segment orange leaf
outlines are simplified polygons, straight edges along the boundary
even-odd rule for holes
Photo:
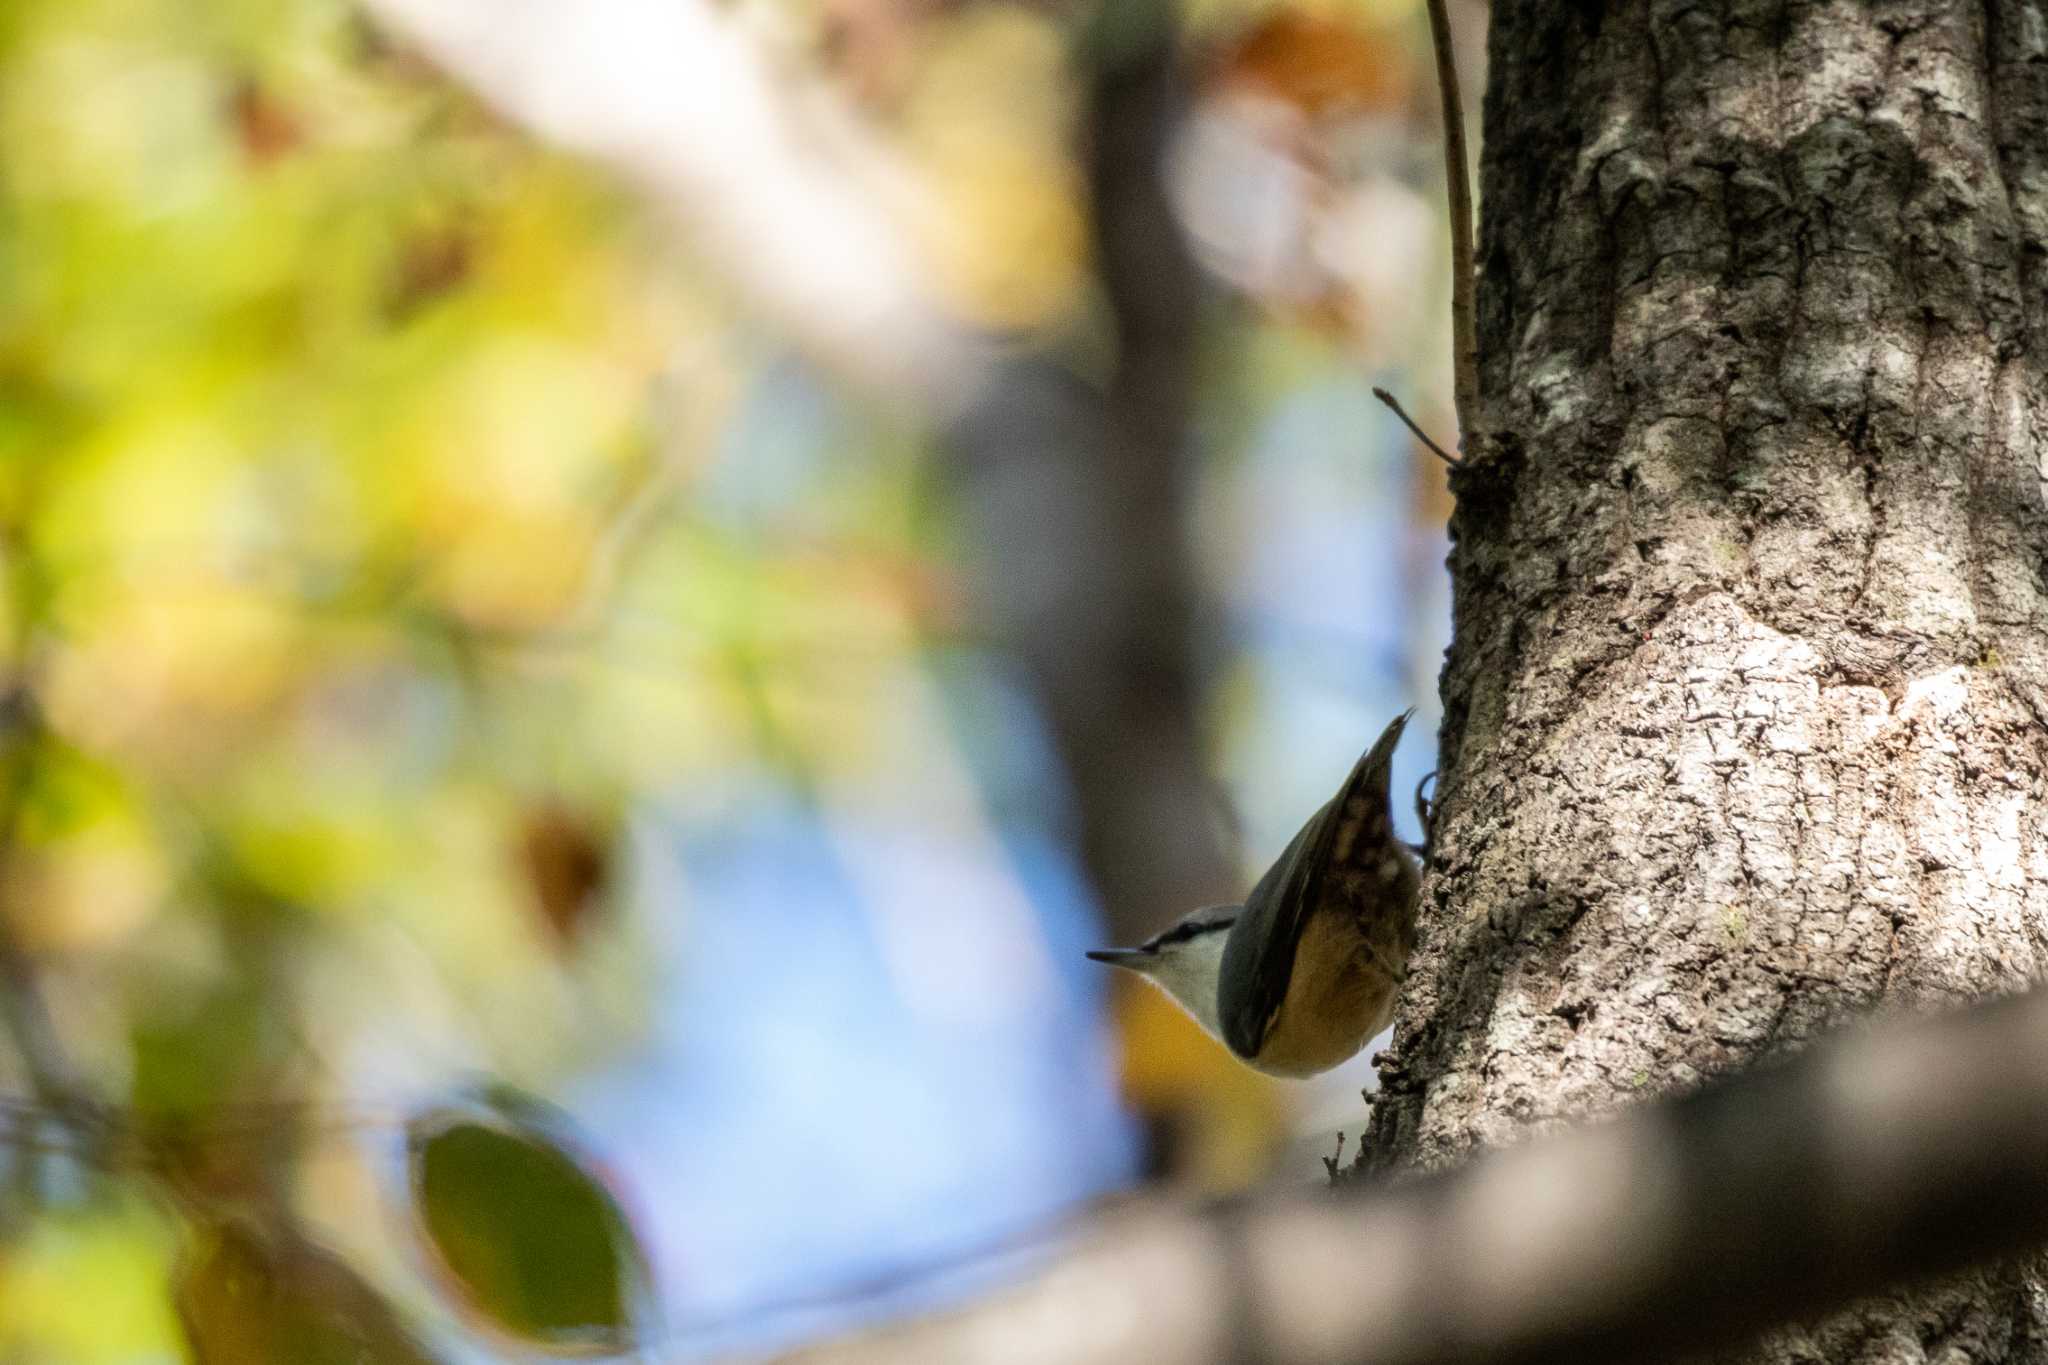
[[[1219,84],[1246,88],[1295,106],[1311,118],[1369,112],[1396,113],[1407,104],[1411,91],[1411,68],[1406,56],[1385,32],[1363,29],[1329,16],[1280,9],[1240,36],[1222,57]]]

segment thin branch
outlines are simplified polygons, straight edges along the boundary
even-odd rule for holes
[[[1252,1359],[1278,1364],[1368,1360],[1384,1365],[1652,1362],[1735,1344],[1777,1322],[1815,1316],[1877,1291],[2040,1244],[2048,1231],[2048,990],[1929,1021],[1869,1030],[1654,1106],[1481,1159],[1462,1170],[1364,1193],[1274,1195],[1207,1212],[1157,1203],[1111,1220],[1039,1278],[974,1308],[803,1354],[821,1365],[910,1360],[1178,1365]]]
[[[1417,439],[1449,466],[1456,467],[1461,464],[1460,459],[1448,453],[1430,437],[1410,416],[1399,402],[1388,390],[1375,386],[1371,392],[1398,417]]]
[[[107,1135],[106,1106],[96,1098],[71,1057],[49,1005],[42,970],[5,910],[0,908],[0,1021],[23,1064],[29,1085],[53,1117],[75,1133],[83,1144],[95,1145]],[[43,735],[42,719],[27,684],[16,683],[0,702],[0,744],[8,748],[8,775],[0,787],[0,894],[18,881],[17,858],[20,819],[33,769],[33,751]]]
[[[1460,450],[1471,452],[1477,447],[1466,443],[1483,439],[1480,416],[1475,291],[1476,261],[1473,212],[1460,87],[1446,0],[1427,0],[1441,105],[1452,250],[1453,391],[1460,432]]]
[[[25,1070],[29,1085],[54,1118],[69,1123],[98,1111],[85,1099],[85,1091],[63,1045],[48,1004],[41,976],[29,952],[16,942],[11,927],[0,927],[0,1018]]]

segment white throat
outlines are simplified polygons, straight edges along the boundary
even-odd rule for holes
[[[1222,1036],[1218,1012],[1218,990],[1224,946],[1228,936],[1228,929],[1218,929],[1163,948],[1142,972],[1193,1016],[1206,1031],[1220,1040]]]

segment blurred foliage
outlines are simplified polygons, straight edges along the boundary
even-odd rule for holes
[[[177,1248],[170,1220],[142,1198],[105,1199],[89,1208],[62,1209],[19,1229],[0,1250],[0,1333],[5,1359],[32,1362],[175,1359],[180,1349],[179,1326],[171,1297],[166,1293]],[[75,1292],[80,1284],[94,1287],[90,1295]]]
[[[1288,1103],[1282,1088],[1237,1060],[1161,992],[1135,979],[1115,981],[1115,1009],[1123,1045],[1123,1086],[1132,1104],[1150,1120],[1155,1172],[1203,1194],[1236,1191],[1264,1175],[1273,1165],[1274,1150],[1288,1129]]]
[[[21,941],[46,952],[171,954],[196,978],[226,981],[257,943],[281,963],[325,936],[405,922],[479,1011],[534,1038],[565,1021],[533,1016],[530,980],[554,948],[533,930],[532,830],[579,825],[608,844],[629,793],[690,765],[688,725],[639,728],[631,745],[582,742],[612,724],[615,681],[585,657],[525,657],[554,632],[604,633],[627,548],[607,540],[624,507],[674,476],[648,395],[698,313],[607,190],[523,144],[380,44],[345,4],[24,3],[0,30],[0,545],[7,577],[6,659],[13,682],[8,763],[18,798],[5,878],[7,912]],[[229,1066],[197,1068],[228,1094],[247,1076]],[[261,979],[222,985],[225,996],[269,989]]]
[[[78,1361],[176,1353],[176,1326],[207,1361],[425,1358],[372,1284],[312,1239],[321,1219],[375,1243],[378,1206],[298,1200],[299,1102],[339,1105],[366,1070],[403,1091],[471,1065],[540,1083],[612,1050],[640,1026],[639,927],[619,913],[624,810],[714,756],[745,707],[630,623],[635,610],[751,636],[695,570],[730,579],[718,534],[656,520],[717,427],[732,373],[718,352],[727,323],[612,188],[508,132],[333,0],[10,0],[0,13],[0,896],[10,952],[31,960],[89,1087],[129,1114],[55,1155],[16,1131],[0,1201],[0,1358]],[[127,1203],[142,1171],[175,1194],[185,1233]],[[207,1154],[167,1165],[161,1136],[175,1127]],[[37,1291],[66,1280],[93,1283],[94,1295]]]
[[[285,1116],[348,1106],[364,1074],[416,1091],[470,1067],[540,1086],[616,1049],[645,1025],[649,928],[625,915],[627,818],[646,799],[763,756],[856,773],[890,742],[877,700],[906,651],[965,628],[942,525],[918,476],[920,440],[851,406],[828,421],[861,458],[804,471],[801,499],[717,482],[716,458],[773,358],[618,187],[527,142],[369,27],[346,0],[6,0],[0,7],[0,919],[10,951],[32,958],[85,1079],[127,1117],[69,1154],[39,1119],[0,1123],[0,1360],[94,1361],[193,1353],[214,1361],[428,1358],[392,1304],[418,1307],[418,1257],[391,1247],[372,1162]],[[1062,328],[1089,306],[1068,8],[917,0],[801,0],[776,13],[932,182],[941,208],[919,231],[939,293],[968,320],[1006,332]],[[1332,121],[1406,117],[1415,96],[1402,0],[1297,6],[1205,0],[1187,5],[1209,94],[1240,92],[1293,110],[1269,150],[1305,188],[1283,230],[1303,237],[1342,206]],[[547,1318],[609,1311],[524,1300],[536,1269],[465,1260],[478,1239],[516,1252],[530,1232],[491,1223],[493,1183],[541,1177],[610,1249],[613,1289],[632,1271],[605,1193],[553,1135],[521,1126],[448,1128],[477,1160],[412,1188],[457,1299],[513,1336],[546,1337]],[[1164,1112],[1228,1096],[1204,1179],[1237,1179],[1279,1122],[1270,1090],[1232,1090],[1175,1015],[1131,1075],[1135,1098]],[[1379,295],[1327,261],[1313,274],[1233,278],[1260,305],[1359,343]],[[171,1174],[136,1132],[198,1134]],[[25,1095],[27,1073],[0,1047],[0,1087]],[[1406,285],[1415,248],[1376,269]]]

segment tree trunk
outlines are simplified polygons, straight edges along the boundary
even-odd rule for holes
[[[2025,986],[2048,953],[2048,583],[2044,261],[2048,263],[2048,7],[2020,0],[1760,4],[1738,0],[1495,0],[1484,133],[1481,346],[1490,443],[1460,481],[1455,533],[1456,638],[1444,671],[1443,775],[1423,931],[1369,1148],[1377,1160],[1435,1166],[1549,1120],[1609,1108],[1789,1049],[1858,1010],[1937,1005]],[[2018,1360],[2048,1352],[2048,1280],[2034,1258],[1868,1306],[1770,1344],[1772,1361]]]

